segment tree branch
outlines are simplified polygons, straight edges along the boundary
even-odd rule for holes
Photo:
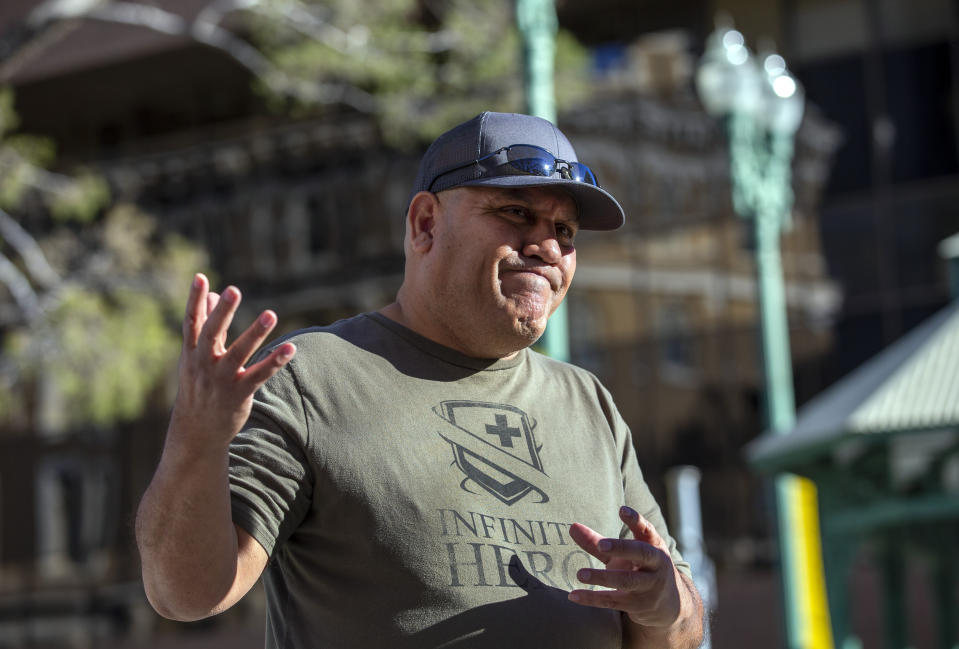
[[[5,285],[19,308],[22,319],[27,325],[36,321],[42,314],[39,298],[25,275],[11,262],[7,256],[0,252],[0,283]]]
[[[347,31],[335,26],[318,14],[319,7],[308,5],[297,0],[286,0],[278,11],[270,7],[265,7],[260,0],[236,0],[237,9],[241,8],[275,20],[278,14],[288,27],[305,36],[341,53],[355,56],[359,52],[382,57],[390,57],[412,52],[439,53],[450,50],[461,39],[459,35],[450,30],[444,30],[427,35],[425,46],[412,46],[403,50],[385,52],[372,46],[369,40],[370,30],[363,24],[352,25]]]
[[[41,249],[34,238],[12,217],[0,208],[0,237],[15,249],[23,260],[29,273],[34,281],[42,287],[49,289],[60,283],[60,278],[50,265]]]
[[[10,173],[20,166],[27,166],[30,174],[23,180],[27,185],[42,192],[58,194],[68,191],[72,184],[72,179],[68,176],[49,171],[33,164],[28,160],[8,147],[0,150],[0,173],[6,174]]]
[[[371,95],[355,87],[344,84],[329,84],[292,80],[285,72],[275,65],[254,46],[208,18],[220,19],[222,13],[214,9],[201,12],[192,23],[173,13],[154,7],[128,2],[111,2],[89,7],[84,17],[105,22],[134,25],[172,36],[183,36],[222,51],[246,68],[273,92],[311,103],[343,103],[363,112],[372,112],[375,108],[375,101]]]

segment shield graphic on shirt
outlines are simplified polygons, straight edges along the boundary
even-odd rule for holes
[[[451,445],[456,465],[465,476],[460,486],[465,490],[475,493],[470,487],[477,485],[509,506],[529,494],[535,494],[542,503],[550,499],[540,486],[547,475],[543,468],[533,431],[535,424],[523,411],[511,405],[472,401],[444,401],[434,411],[448,424],[438,434]]]

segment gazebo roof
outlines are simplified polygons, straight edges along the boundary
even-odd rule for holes
[[[811,401],[799,411],[796,424],[789,433],[781,435],[767,433],[748,445],[746,451],[749,461],[758,468],[766,470],[791,470],[852,440],[874,439],[884,435],[959,427],[959,300],[956,300]]]

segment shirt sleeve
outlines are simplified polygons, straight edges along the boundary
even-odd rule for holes
[[[631,431],[613,404],[611,395],[601,386],[601,394],[607,402],[604,406],[607,410],[619,448],[621,460],[621,472],[626,504],[638,512],[654,526],[667,545],[673,562],[677,569],[692,578],[690,566],[683,558],[674,539],[670,534],[661,509],[644,478],[637,457],[633,442]],[[632,532],[624,524],[619,538],[632,538]]]
[[[293,362],[290,362],[256,392],[251,414],[243,429],[231,443],[229,471],[233,521],[255,538],[271,557],[299,525],[310,509],[312,497],[313,474],[308,458],[309,425]]]

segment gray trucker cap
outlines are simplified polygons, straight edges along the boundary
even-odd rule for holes
[[[576,153],[565,135],[549,121],[529,115],[504,113],[484,112],[439,136],[423,155],[410,198],[420,191],[437,192],[455,187],[470,186],[523,187],[561,186],[571,193],[579,209],[580,228],[588,230],[612,230],[621,227],[626,219],[623,209],[613,196],[598,186],[564,177],[556,173],[549,177],[534,175],[506,175],[490,174],[485,177],[482,165],[470,163],[503,148],[514,145],[533,145],[546,150],[556,158],[568,162],[577,162]]]

